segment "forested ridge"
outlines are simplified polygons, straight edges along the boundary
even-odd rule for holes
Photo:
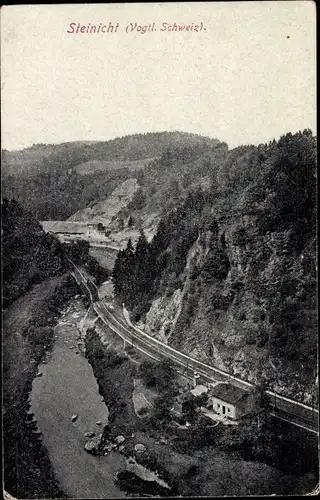
[[[205,164],[209,178],[207,185],[191,188],[185,196],[179,196],[174,208],[166,210],[153,240],[148,244],[143,232],[134,250],[130,240],[126,249],[118,254],[114,270],[115,291],[120,300],[129,306],[135,320],[142,319],[151,333],[157,334],[165,319],[167,306],[173,308],[177,296],[180,309],[162,332],[171,344],[200,356],[205,360],[214,361],[217,351],[223,359],[224,367],[235,367],[234,358],[241,355],[245,360],[253,354],[245,372],[264,370],[263,363],[266,355],[281,369],[288,366],[301,375],[300,381],[310,388],[315,380],[317,352],[316,321],[316,265],[315,256],[316,234],[316,140],[309,129],[295,134],[287,134],[276,141],[258,146],[239,147],[227,153],[218,165],[208,154]],[[181,159],[169,158],[173,165]]]
[[[53,276],[63,274],[67,269],[63,259],[61,243],[57,239],[57,238],[44,232],[39,222],[34,219],[30,213],[24,211],[15,200],[8,200],[5,198],[2,203],[2,236],[3,266],[4,304],[8,305],[26,292],[29,288],[38,283]]]
[[[160,157],[169,149],[175,150],[187,148],[193,149],[198,152],[209,151],[217,145],[219,141],[197,135],[178,132],[155,133],[138,134],[103,142],[87,142],[65,143],[58,145],[49,145],[41,144],[19,151],[2,151],[2,161],[3,195],[10,199],[15,199],[27,210],[31,211],[38,220],[65,220],[77,211],[107,197],[114,189],[131,175],[136,177],[139,173],[131,170],[131,162],[134,161],[143,168],[147,160]],[[98,162],[99,167],[99,161],[103,162],[97,171],[92,171],[92,162]]]

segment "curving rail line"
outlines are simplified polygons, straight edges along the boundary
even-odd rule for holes
[[[135,347],[155,360],[164,357],[169,359],[186,373],[191,375],[194,371],[198,372],[203,380],[209,382],[230,382],[243,389],[253,388],[254,385],[235,376],[206,364],[193,358],[150,336],[132,324],[127,311],[123,308],[124,323],[120,322],[107,308],[100,298],[98,289],[91,279],[86,277],[80,269],[68,258],[74,269],[73,274],[76,280],[81,282],[88,294],[91,302],[96,313],[105,324],[125,341],[129,343],[134,343]],[[266,390],[265,393],[268,397],[270,410],[271,414],[279,419],[287,421],[310,432],[318,434],[318,423],[319,413],[318,409],[312,407],[276,393],[272,391]]]

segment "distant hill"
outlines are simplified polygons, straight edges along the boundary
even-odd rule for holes
[[[128,161],[119,161],[115,160],[111,161],[95,160],[90,160],[80,164],[75,167],[76,172],[80,174],[85,175],[100,171],[101,172],[106,171],[126,169],[130,171],[138,171],[142,169],[151,162],[155,158],[147,158],[147,159]]]
[[[47,171],[52,168],[67,169],[89,162],[91,168],[93,160],[106,162],[103,166],[107,168],[115,168],[110,162],[132,162],[157,157],[169,149],[184,146],[214,146],[220,141],[194,134],[178,132],[160,132],[132,135],[107,141],[95,142],[81,141],[64,143],[55,145],[37,144],[20,151],[2,151],[2,169],[3,175],[19,175],[27,173],[34,175],[42,171]],[[81,173],[90,173],[82,170]]]
[[[31,212],[39,220],[65,220],[80,210],[86,209],[104,200],[121,184],[131,178],[135,177],[140,185],[141,175],[151,164],[150,175],[157,177],[158,173],[167,177],[168,171],[166,156],[181,159],[174,164],[175,170],[180,169],[179,165],[202,155],[214,152],[221,144],[218,140],[194,134],[178,132],[163,132],[132,135],[104,142],[75,142],[52,145],[39,144],[20,151],[2,151],[3,196],[18,201],[22,207]],[[166,192],[163,196],[167,199]],[[197,176],[196,170],[193,175]]]

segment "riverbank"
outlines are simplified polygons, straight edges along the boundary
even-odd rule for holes
[[[112,431],[113,435],[126,434],[131,433],[139,427],[140,423],[135,413],[132,401],[132,394],[134,389],[133,382],[135,368],[126,356],[112,349],[108,349],[104,346],[95,330],[93,329],[87,331],[85,341],[86,355],[91,365],[99,387],[99,392],[106,402],[109,409],[109,424]]]
[[[80,299],[73,300],[62,312],[54,331],[56,339],[54,347],[47,363],[39,367],[43,376],[34,379],[31,399],[32,407],[42,434],[43,443],[48,451],[56,475],[62,488],[70,498],[114,498],[123,496],[121,490],[115,485],[114,480],[118,471],[125,470],[125,458],[120,454],[115,453],[109,456],[95,456],[85,451],[85,445],[89,439],[87,435],[93,433],[97,436],[103,432],[103,428],[108,424],[108,409],[99,392],[97,383],[91,367],[84,354],[84,341],[80,337],[79,324],[86,314],[86,310]]]
[[[108,443],[116,441],[119,436],[125,440],[119,450],[126,459],[125,471],[118,470],[116,483],[127,496],[142,496],[146,494],[156,496],[173,496],[175,491],[172,486],[166,482],[169,477],[166,469],[158,462],[151,450],[146,448],[143,453],[135,452],[135,446],[143,443],[136,436],[143,436],[145,422],[136,415],[132,398],[134,391],[134,382],[137,368],[121,350],[121,345],[116,342],[102,343],[99,334],[93,329],[88,329],[85,342],[86,348],[86,356],[91,364],[99,386],[99,391],[108,405],[109,411],[109,424],[104,430],[104,441]],[[112,459],[117,453],[111,451],[108,455]]]
[[[60,498],[65,496],[56,478],[48,453],[41,440],[37,424],[29,410],[30,406],[29,397],[33,380],[37,374],[39,363],[51,349],[54,341],[52,327],[59,310],[63,303],[76,293],[74,282],[69,275],[65,275],[47,280],[35,286],[4,311],[3,320],[3,434],[4,446],[4,489],[17,498]]]

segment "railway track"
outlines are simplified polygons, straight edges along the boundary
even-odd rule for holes
[[[198,373],[202,382],[214,383],[217,382],[228,382],[246,390],[254,387],[254,385],[233,375],[201,362],[161,342],[135,327],[126,320],[124,315],[121,317],[116,317],[115,313],[110,311],[100,299],[98,289],[91,279],[86,276],[71,260],[76,279],[82,283],[97,315],[110,329],[128,343],[133,345],[142,352],[154,359],[170,359],[178,371],[192,378],[194,371]],[[300,402],[291,399],[271,391],[267,390],[265,393],[269,402],[270,413],[275,417],[288,422],[315,434],[319,433],[318,428],[319,410]]]

